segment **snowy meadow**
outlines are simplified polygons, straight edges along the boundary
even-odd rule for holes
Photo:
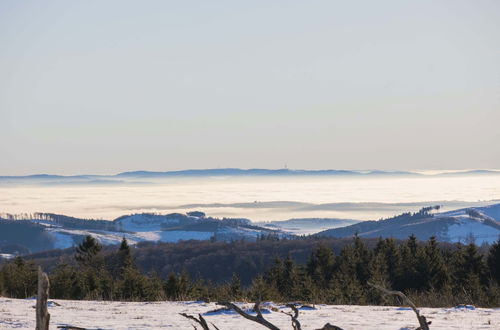
[[[221,330],[238,329],[242,330],[264,328],[257,324],[245,319],[231,311],[216,311],[221,307],[214,303],[194,302],[121,302],[56,300],[49,302],[49,310],[52,328],[69,325],[91,329],[193,329],[192,322],[178,314],[181,313],[196,315],[201,314],[209,323],[213,323]],[[303,329],[317,329],[329,322],[346,330],[353,329],[414,329],[419,325],[411,308],[392,306],[374,306],[316,305],[313,309],[305,308],[300,310],[299,319]],[[431,329],[500,329],[500,309],[476,308],[472,306],[461,306],[453,308],[423,308],[419,311],[432,322]],[[35,299],[14,299],[0,298],[0,329],[35,329]],[[262,304],[263,316],[281,329],[292,329],[290,317],[281,312],[290,310],[284,306],[271,303]],[[252,304],[238,304],[245,309],[252,309]]]

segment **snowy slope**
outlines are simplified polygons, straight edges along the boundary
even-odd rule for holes
[[[499,239],[500,234],[500,230],[489,225],[485,225],[482,221],[473,219],[463,216],[455,216],[456,223],[448,226],[446,234],[449,242],[465,242],[471,239],[474,239],[476,244],[488,243],[492,243]]]
[[[56,300],[57,304],[49,303],[50,325],[53,329],[63,325],[69,325],[93,329],[193,329],[193,322],[178,314],[183,313],[196,316],[201,313],[207,321],[214,324],[221,330],[253,330],[264,328],[232,312],[210,312],[221,307],[213,303],[191,302],[117,302],[95,301],[74,301]],[[328,322],[347,330],[371,329],[386,330],[415,329],[418,325],[415,315],[408,307],[374,306],[317,305],[314,309],[300,309],[299,319],[303,329],[318,329]],[[500,319],[500,309],[472,308],[422,308],[420,312],[432,321],[431,330],[473,329],[499,329]],[[0,298],[0,329],[35,329],[35,319],[34,300]],[[286,307],[266,302],[263,313],[264,317],[281,329],[292,329],[290,317],[281,312],[289,312]],[[253,305],[247,304],[241,308],[248,309]]]
[[[171,226],[180,224],[181,221],[185,219],[190,219],[195,221],[195,217],[168,215],[144,214],[135,214],[133,215],[120,217],[114,221],[118,226],[121,230],[135,232],[142,232],[157,231],[161,230],[162,226]]]
[[[102,221],[98,224],[93,220],[86,220],[57,215],[47,215],[37,218],[17,221],[33,222],[44,227],[45,232],[52,237],[54,249],[62,249],[77,246],[86,235],[91,235],[104,245],[119,244],[124,236],[132,244],[145,241],[166,242],[177,242],[181,240],[208,240],[213,237],[219,240],[224,240],[228,241],[244,239],[249,240],[256,240],[260,235],[275,234],[290,237],[290,235],[278,230],[255,226],[247,219],[218,219],[207,217],[201,212],[191,212],[187,214],[172,213],[164,215],[147,213],[122,216],[113,221]],[[57,221],[62,217],[64,221]]]
[[[489,205],[489,206],[455,210],[438,214],[435,216],[438,218],[452,217],[456,222],[447,227],[446,237],[447,236],[449,242],[466,242],[467,240],[474,239],[476,244],[491,243],[497,241],[500,236],[500,204]]]
[[[426,240],[433,236],[441,241],[466,243],[473,239],[476,244],[492,243],[498,240],[500,236],[500,204],[488,205],[490,206],[455,210],[436,214],[414,215],[407,214],[383,220],[362,222],[349,226],[324,231],[317,234],[318,236],[341,237],[348,237],[353,236],[356,232],[361,237],[370,237],[374,238],[383,237],[391,237],[401,239],[405,239],[412,234],[421,240]]]

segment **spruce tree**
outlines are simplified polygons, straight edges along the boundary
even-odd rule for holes
[[[319,244],[312,252],[306,267],[307,273],[319,287],[325,288],[328,286],[332,276],[333,270],[335,263],[335,257],[333,252],[327,245],[323,244]]]
[[[354,255],[355,273],[357,277],[358,281],[364,285],[369,280],[370,276],[370,260],[372,257],[372,253],[366,246],[359,236],[356,234],[354,237],[354,244],[353,251]]]
[[[420,288],[429,289],[433,288],[436,289],[440,289],[449,281],[449,275],[436,239],[433,235],[428,241],[424,248],[419,252],[418,258],[417,271],[418,269],[421,284]]]
[[[464,249],[460,250],[459,263],[457,269],[458,271],[456,275],[459,284],[466,287],[473,278],[478,280],[483,283],[487,282],[486,281],[486,269],[483,255],[480,254],[477,247],[474,243],[469,243]]]
[[[165,284],[165,292],[168,298],[172,300],[177,300],[179,297],[179,280],[176,274],[172,272],[168,275],[168,276],[167,280]]]
[[[496,283],[500,285],[500,237],[495,243],[491,245],[488,256],[487,261],[489,271],[492,278]]]
[[[233,273],[232,279],[229,286],[230,296],[231,294],[231,300],[237,300],[241,298],[242,294],[241,287],[241,283],[240,278],[236,275],[238,274]]]
[[[75,256],[74,256],[76,260],[80,265],[85,266],[90,266],[93,260],[96,256],[101,250],[102,246],[95,238],[88,234],[83,241],[76,247]]]
[[[26,262],[23,258],[18,256],[13,261],[9,262],[2,267],[2,270],[0,275],[3,279],[2,281],[6,295],[15,298],[27,298],[36,294],[37,290],[37,269],[32,262]]]
[[[119,268],[122,273],[125,269],[132,267],[136,267],[133,261],[131,250],[125,237],[123,237],[120,247],[118,251],[118,256]]]

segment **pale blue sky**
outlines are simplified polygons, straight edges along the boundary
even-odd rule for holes
[[[127,170],[170,170],[188,168],[237,167],[293,168],[314,169],[437,169],[500,168],[500,1],[152,1],[30,1],[2,0],[0,6],[0,175],[40,173],[112,173]]]

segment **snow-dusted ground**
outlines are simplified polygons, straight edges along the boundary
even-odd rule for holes
[[[482,221],[474,219],[464,216],[455,216],[457,223],[449,226],[448,229],[447,234],[449,241],[454,242],[463,242],[467,243],[467,238],[471,236],[475,239],[475,243],[479,245],[486,243],[491,244],[495,243],[498,239],[500,235],[500,230],[495,228],[491,226],[485,225]]]
[[[193,329],[191,321],[178,314],[185,313],[193,315],[201,314],[220,329],[264,329],[262,326],[247,320],[234,313],[209,312],[220,307],[213,303],[191,302],[114,302],[92,301],[73,301],[57,300],[55,304],[49,302],[49,312],[51,316],[51,329],[61,325],[70,325],[95,329]],[[415,315],[409,308],[401,307],[369,306],[343,306],[317,305],[315,310],[304,309],[300,311],[299,319],[303,329],[318,329],[328,322],[345,329],[415,329],[418,325]],[[424,308],[420,311],[432,322],[431,329],[500,329],[500,309],[466,308]],[[9,299],[0,297],[0,329],[35,329],[35,300]],[[263,308],[267,308],[263,313],[264,317],[282,329],[291,329],[290,317],[280,312],[289,310],[285,307],[272,304],[263,304]],[[253,305],[247,304],[248,309]]]
[[[478,218],[472,218],[466,213],[467,209],[460,209],[437,214],[436,216],[452,217],[456,219],[456,223],[451,225],[447,229],[446,235],[449,242],[467,242],[468,237],[473,237],[478,245],[485,243],[491,244],[497,241],[500,236],[500,229],[486,223],[485,224],[485,219],[496,221],[500,221],[500,203],[499,203],[481,207],[472,208],[481,216]]]

